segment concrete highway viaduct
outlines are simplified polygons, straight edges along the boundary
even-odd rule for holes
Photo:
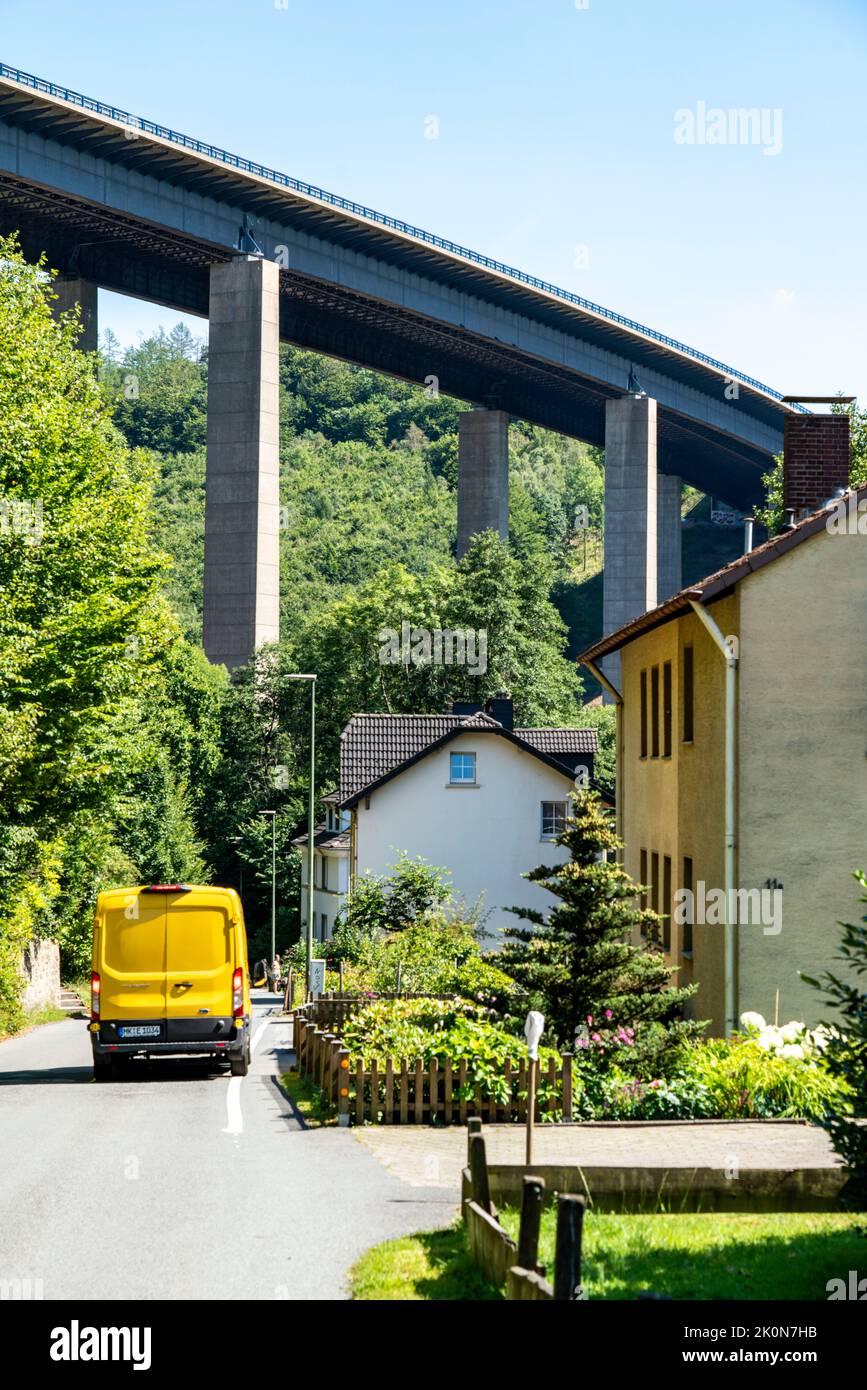
[[[34,76],[0,65],[0,231],[18,231],[24,253],[59,270],[59,307],[82,304],[83,348],[96,348],[98,286],[210,318],[203,644],[210,659],[233,668],[279,634],[278,356],[280,339],[418,383],[471,402],[475,408],[460,418],[457,550],[486,526],[506,534],[508,513],[508,417],[515,416],[605,448],[604,628],[614,629],[680,589],[680,480],[744,508],[760,499],[762,474],[782,447],[787,406],[778,393],[726,365],[618,314],[416,228]]]

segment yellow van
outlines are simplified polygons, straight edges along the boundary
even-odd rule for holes
[[[176,884],[159,884],[104,891],[98,897],[94,922],[91,991],[91,1037],[95,1080],[109,1080],[135,1055],[204,1054],[226,1059],[233,1075],[246,1076],[249,1067],[251,1011],[247,944],[241,902],[234,889]]]

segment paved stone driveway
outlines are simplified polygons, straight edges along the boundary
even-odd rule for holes
[[[728,1167],[734,1160],[740,1168],[792,1169],[840,1166],[825,1133],[817,1127],[793,1122],[659,1123],[624,1125],[539,1126],[535,1132],[534,1156],[536,1163],[654,1167]],[[461,1169],[466,1163],[467,1131],[460,1126],[438,1129],[421,1126],[364,1126],[352,1130],[356,1140],[370,1150],[393,1175],[413,1186],[459,1190]],[[520,1125],[486,1125],[483,1129],[489,1163],[521,1163],[524,1159],[525,1133]]]

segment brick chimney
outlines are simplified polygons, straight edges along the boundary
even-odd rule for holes
[[[793,509],[795,522],[816,510],[832,498],[839,489],[848,490],[850,463],[850,422],[848,412],[839,413],[809,414],[793,414],[786,417],[784,434],[783,509]]]

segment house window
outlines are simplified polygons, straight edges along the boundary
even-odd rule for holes
[[[328,928],[328,918],[326,914],[322,914],[321,919],[321,938],[324,942],[327,938]]]
[[[672,752],[672,666],[670,661],[664,663],[663,670],[663,757],[670,757]]]
[[[661,911],[665,914],[663,924],[663,947],[665,951],[670,951],[671,945],[671,899],[672,889],[671,866],[671,859],[667,854],[663,860],[663,881]]]
[[[647,670],[642,670],[640,674],[640,754],[641,758],[646,758],[648,750],[648,720],[647,697]]]
[[[654,913],[658,913],[659,909],[659,856],[657,852],[651,852],[651,859],[650,886],[651,893],[650,900],[650,906]]]
[[[475,784],[476,778],[476,753],[450,753],[450,785],[459,785]]]
[[[648,882],[648,859],[647,850],[643,848],[640,851],[640,877],[641,887],[640,904],[642,911],[647,910],[648,904],[647,886]],[[645,931],[645,928],[642,924],[642,935]]]
[[[683,730],[682,737],[684,742],[692,742],[694,737],[694,651],[692,646],[685,646],[683,650]]]
[[[321,859],[321,888],[326,891],[328,887],[328,861],[327,857],[323,855]]]
[[[651,754],[653,758],[659,758],[659,666],[654,666],[651,671]]]
[[[565,828],[567,812],[567,802],[541,802],[541,832],[542,838],[550,839],[560,835]]]
[[[686,899],[688,906],[687,915],[688,919],[693,916],[691,895],[693,891],[693,858],[684,856],[683,861],[682,888],[689,891],[690,897]],[[681,950],[683,955],[691,956],[693,952],[693,924],[691,920],[686,920],[683,925]]]

